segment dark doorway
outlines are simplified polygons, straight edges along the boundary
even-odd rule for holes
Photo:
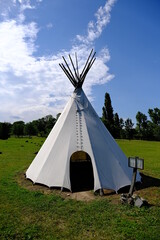
[[[70,176],[71,186],[72,192],[77,192],[81,191],[92,190],[94,187],[94,180],[92,164],[90,156],[85,152],[83,151],[78,151],[74,153],[73,153],[70,159]]]

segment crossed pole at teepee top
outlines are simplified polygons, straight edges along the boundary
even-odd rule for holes
[[[90,53],[83,69],[80,75],[79,73],[78,62],[77,55],[75,52],[76,68],[71,57],[69,53],[69,57],[74,73],[74,75],[72,72],[69,66],[69,65],[63,55],[63,57],[62,57],[65,63],[65,66],[63,63],[59,64],[60,66],[75,88],[81,88],[85,79],[86,76],[88,72],[92,66],[95,60],[96,60],[95,56],[96,52],[93,53],[93,48]]]

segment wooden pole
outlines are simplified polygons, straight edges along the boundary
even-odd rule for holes
[[[136,179],[137,172],[137,168],[133,168],[133,171],[132,180],[129,192],[129,196],[132,196],[133,195],[134,187]]]
[[[73,75],[71,70],[65,58],[64,57],[63,55],[62,57],[69,71],[71,76],[72,76],[73,79],[75,79],[74,75]]]

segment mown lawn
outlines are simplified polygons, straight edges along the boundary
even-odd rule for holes
[[[18,184],[17,179],[17,175],[21,172],[25,171],[45,139],[39,138],[34,138],[30,139],[24,138],[11,138],[8,140],[0,140],[0,230],[0,239],[77,239],[112,239],[117,240],[121,239],[142,240],[147,239],[160,240],[160,186],[152,184],[147,188],[140,190],[141,197],[147,196],[147,199],[152,206],[139,208],[122,205],[112,201],[112,196],[99,198],[89,202],[82,202],[74,200],[64,199],[54,193],[48,194],[44,194],[39,191],[31,191]],[[160,178],[160,142],[130,141],[118,140],[118,144],[122,147],[127,156],[138,156],[145,159],[145,167],[144,174],[156,179]]]
[[[117,141],[119,145],[123,150],[127,156],[138,156],[142,158],[144,158],[144,169],[142,172],[151,176],[155,177],[160,178],[160,142],[145,141],[131,140],[132,141],[124,140],[119,140]]]

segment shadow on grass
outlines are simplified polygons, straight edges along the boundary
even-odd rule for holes
[[[146,174],[140,173],[141,177],[141,182],[136,182],[135,186],[135,190],[140,190],[152,187],[160,187],[160,179],[145,175]],[[120,189],[119,189],[118,193],[120,194],[121,193],[128,193],[130,188],[130,184],[129,186],[126,186]]]
[[[136,190],[137,190],[153,187],[160,187],[160,179],[145,175],[146,174],[141,173],[140,175],[141,175],[142,182],[140,183],[136,183]]]

